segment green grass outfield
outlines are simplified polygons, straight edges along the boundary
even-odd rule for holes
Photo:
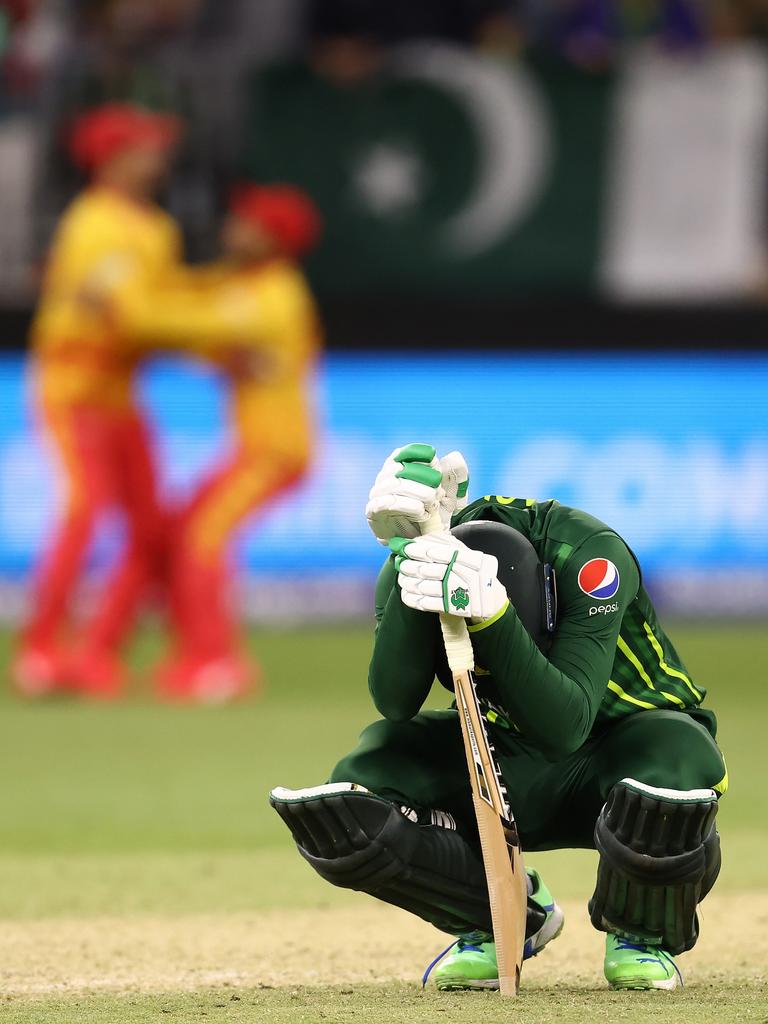
[[[263,699],[228,708],[173,708],[154,705],[141,672],[159,653],[159,636],[145,632],[132,655],[138,678],[129,697],[119,705],[88,705],[67,701],[28,706],[13,698],[3,684],[0,709],[0,934],[0,1021],[155,1021],[160,1019],[294,1022],[435,1021],[494,1024],[511,1016],[495,995],[421,995],[415,982],[378,983],[375,959],[368,974],[376,983],[344,980],[358,942],[355,915],[377,912],[365,898],[324,886],[294,853],[284,827],[265,801],[270,786],[319,783],[373,713],[364,683],[371,636],[367,627],[340,627],[314,630],[254,632],[250,641],[263,663],[269,686]],[[733,900],[747,919],[735,930],[744,947],[729,946],[722,973],[710,985],[703,977],[681,994],[612,994],[587,981],[550,979],[539,965],[513,1014],[522,1021],[767,1021],[768,1006],[764,963],[756,964],[750,936],[768,928],[768,822],[765,794],[768,736],[768,633],[763,627],[706,624],[669,629],[692,671],[709,690],[708,704],[717,710],[732,783],[720,815],[725,861],[718,893]],[[593,854],[550,853],[535,859],[560,900],[582,900],[589,894]],[[166,946],[151,947],[166,928],[170,952],[177,939],[190,963],[179,984],[167,985],[159,968]],[[268,967],[262,982],[247,974],[250,942],[265,944]],[[442,942],[440,934],[417,932],[416,955],[427,960]],[[213,954],[228,947],[242,971],[231,980]],[[335,985],[297,983],[305,964],[322,980],[333,978]],[[304,915],[319,928],[315,945],[310,922],[297,947],[294,931]],[[199,973],[189,933],[193,933],[209,974]],[[300,965],[279,984],[283,955]],[[345,922],[346,935],[322,931],[324,922]],[[10,639],[0,634],[0,665],[6,665]],[[380,918],[387,928],[409,924],[404,916]],[[93,973],[99,949],[105,957],[104,978]],[[377,937],[369,929],[364,937],[374,951]],[[328,962],[328,936],[339,944]],[[219,945],[205,946],[207,935],[218,935]]]

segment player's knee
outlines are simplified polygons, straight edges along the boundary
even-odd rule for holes
[[[354,782],[374,792],[381,786],[383,762],[386,758],[386,751],[391,748],[397,725],[383,720],[370,724],[362,733],[357,747],[338,762],[331,774],[329,782]]]
[[[647,724],[647,743],[643,749],[641,763],[623,773],[651,786],[679,790],[708,789],[717,787],[721,793],[725,777],[725,766],[722,755],[710,733],[687,714],[672,713],[656,717]]]
[[[214,565],[218,563],[223,556],[229,534],[227,530],[218,522],[214,519],[203,515],[197,515],[188,518],[180,528],[178,537],[174,541],[175,548],[182,553],[183,558],[190,558],[199,563]]]
[[[355,752],[352,752],[340,760],[329,775],[329,783],[335,783],[343,781],[354,782],[362,785],[366,785],[359,777],[359,768],[356,762]]]

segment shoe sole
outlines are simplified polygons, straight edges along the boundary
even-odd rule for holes
[[[609,982],[609,987],[614,990],[629,990],[642,991],[659,990],[670,991],[676,988],[678,983],[676,976],[670,979],[654,981],[639,976],[637,977],[627,977],[614,982]]]
[[[485,980],[477,979],[468,979],[459,975],[449,975],[447,976],[442,976],[436,984],[437,990],[443,991],[478,990],[476,991],[498,990],[499,986],[498,978]]]

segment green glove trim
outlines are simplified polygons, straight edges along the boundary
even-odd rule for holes
[[[475,633],[487,628],[497,622],[506,612],[510,605],[510,601],[508,599],[504,604],[493,616],[474,624],[468,625],[468,632]]]
[[[431,463],[436,456],[436,449],[430,445],[417,443],[413,443],[402,448],[394,457],[394,461],[402,463],[417,462]]]
[[[442,475],[440,471],[431,467],[421,462],[413,462],[405,465],[400,471],[395,474],[396,478],[414,481],[427,486],[428,487],[437,489],[441,484],[442,480]]]
[[[412,539],[410,539],[399,537],[393,537],[388,543],[390,550],[397,555],[403,556],[408,545],[412,543]]]
[[[444,610],[447,614],[450,610],[449,603],[448,582],[453,566],[458,556],[458,550],[454,552],[448,565],[442,581],[442,593]]]
[[[469,482],[468,480],[458,484],[457,489],[457,499],[463,499],[468,493]]]

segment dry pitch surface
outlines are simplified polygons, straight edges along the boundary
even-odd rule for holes
[[[293,989],[309,985],[357,986],[361,984],[416,981],[421,968],[446,943],[436,930],[396,909],[378,905],[363,897],[353,905],[321,909],[179,916],[141,915],[126,918],[56,919],[4,923],[0,939],[0,969],[5,997],[68,995],[94,991],[144,993],[222,986],[229,988]],[[744,895],[715,895],[703,906],[704,932],[697,949],[680,960],[689,986],[730,985],[738,980],[750,987],[762,981],[768,961],[768,892],[755,897]],[[544,953],[525,965],[525,988],[601,989],[602,937],[591,928],[581,902],[565,900],[566,930]]]
[[[361,899],[359,904],[321,909],[179,916],[137,915],[129,918],[57,919],[5,923],[0,939],[3,990],[0,1017],[3,1021],[148,1021],[157,1019],[298,1022],[361,1022],[366,1018],[394,1021],[505,1021],[512,1011],[496,994],[421,994],[414,976],[442,939],[433,929],[396,910]],[[704,934],[697,949],[680,961],[686,969],[687,989],[677,993],[609,993],[600,974],[602,941],[589,925],[581,902],[566,901],[567,930],[546,952],[526,966],[523,991],[513,1015],[521,1021],[545,1020],[764,1021],[768,1019],[768,986],[764,983],[768,950],[768,893],[756,898],[745,895],[714,896],[705,908]]]

